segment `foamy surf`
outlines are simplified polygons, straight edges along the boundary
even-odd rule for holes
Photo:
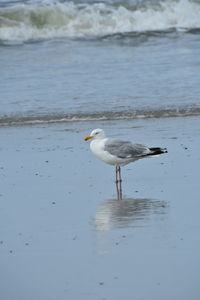
[[[83,3],[83,4],[71,2],[31,2],[27,4],[16,4],[13,6],[5,7],[0,10],[0,40],[5,41],[24,41],[70,37],[68,38],[91,37],[96,37],[108,35],[113,35],[120,33],[154,31],[163,31],[171,29],[175,30],[188,31],[200,28],[200,3],[185,0],[173,1],[168,0],[166,1],[142,3],[131,5],[131,2],[120,2],[120,4],[113,3]]]
[[[174,109],[169,109],[151,110],[147,111],[141,110],[128,111],[114,112],[111,111],[95,113],[69,114],[52,114],[41,116],[34,115],[32,116],[21,116],[17,115],[9,117],[4,117],[0,118],[0,127],[5,126],[13,126],[45,124],[53,123],[74,122],[99,121],[122,120],[147,119],[148,118],[158,118],[185,117],[200,116],[200,108],[196,108]]]

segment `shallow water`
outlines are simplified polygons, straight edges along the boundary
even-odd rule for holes
[[[199,256],[200,250],[199,227],[199,198],[197,192],[199,188],[199,118],[180,118],[103,122],[99,124],[107,133],[155,146],[167,146],[169,153],[156,158],[142,160],[122,168],[124,199],[119,202],[116,198],[113,168],[100,162],[90,153],[88,144],[81,139],[94,127],[94,122],[72,123],[1,128],[0,197],[0,231],[1,295],[4,300],[51,299],[113,299],[147,299],[158,300],[198,298],[200,294],[199,283]]]
[[[123,119],[139,117],[156,117],[200,114],[199,68],[200,59],[199,52],[200,5],[198,1],[180,1],[156,1],[95,3],[91,1],[82,3],[62,1],[35,1],[15,2],[5,1],[1,3],[0,14],[1,23],[0,32],[0,59],[1,73],[0,124],[6,123],[45,122],[66,120],[101,119]]]

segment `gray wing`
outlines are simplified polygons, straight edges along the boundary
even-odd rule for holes
[[[105,146],[104,150],[109,152],[111,154],[116,156],[120,158],[132,158],[141,156],[146,154],[150,152],[149,148],[144,145],[140,144],[134,144],[130,142],[126,141],[123,141],[115,139],[108,139],[105,144]]]

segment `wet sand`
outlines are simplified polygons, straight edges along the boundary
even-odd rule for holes
[[[58,300],[66,299],[75,300],[104,300],[133,300],[178,300],[199,299],[200,295],[199,279],[200,275],[200,237],[199,233],[200,223],[199,179],[200,147],[199,136],[200,118],[196,117],[188,118],[151,119],[130,121],[82,122],[0,128],[0,255],[0,295],[2,300]],[[124,199],[117,201],[114,180],[114,168],[99,161],[90,153],[89,143],[83,141],[83,137],[96,127],[100,127],[113,136],[144,143],[150,146],[160,146],[168,148],[169,153],[155,158],[144,159],[124,167],[122,171]]]

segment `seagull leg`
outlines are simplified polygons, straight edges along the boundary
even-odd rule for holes
[[[120,200],[122,200],[122,185],[121,172],[121,168],[119,165],[118,169],[119,175],[119,188]]]
[[[120,198],[119,187],[118,184],[119,182],[118,178],[118,174],[119,170],[118,171],[118,166],[116,166],[116,182],[115,180],[116,185],[117,195],[118,201]]]

